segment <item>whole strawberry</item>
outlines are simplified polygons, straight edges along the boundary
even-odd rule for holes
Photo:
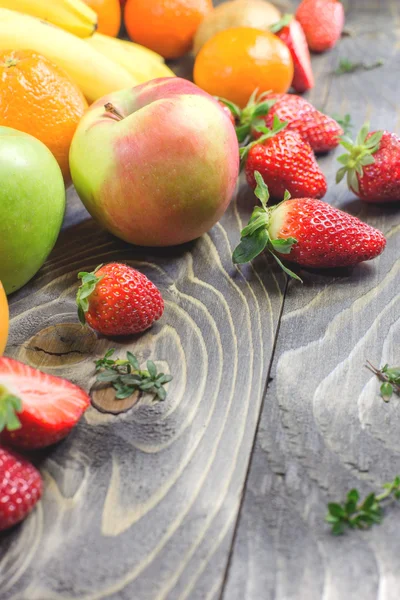
[[[260,137],[263,134],[254,127],[261,119],[267,127],[271,127],[275,117],[288,123],[287,129],[298,132],[305,141],[309,143],[312,149],[316,153],[325,153],[337,147],[343,134],[343,131],[339,124],[332,118],[320,112],[309,102],[305,99],[299,96],[291,94],[269,94],[261,100],[271,102],[271,107],[265,115],[256,119],[253,118],[253,126],[252,133],[254,138]]]
[[[111,263],[98,267],[93,273],[83,272],[79,273],[77,277],[83,280],[77,294],[78,315],[83,324],[87,323],[96,331],[104,335],[118,336],[135,334],[146,330],[157,320],[161,317],[164,309],[163,299],[158,289],[145,275],[125,264],[117,263]]]
[[[270,31],[278,36],[287,46],[291,54],[293,62],[294,70],[292,85],[295,91],[301,93],[314,87],[314,77],[311,64],[310,54],[305,35],[301,25],[291,14],[285,16],[278,22],[270,27]]]
[[[241,232],[241,241],[233,254],[233,263],[244,263],[250,261],[264,250],[268,250],[287,274],[299,280],[299,277],[282,264],[281,259],[285,259],[305,267],[318,268],[328,268],[352,266],[360,262],[373,259],[383,251],[386,241],[382,233],[352,216],[324,202],[308,198],[291,199],[286,195],[285,201],[272,208],[267,207],[269,196],[268,189],[258,171],[255,175],[257,181],[256,196],[260,199],[261,207],[256,207],[248,224]]]
[[[20,456],[0,446],[0,531],[6,530],[24,519],[31,511],[42,495],[42,480],[39,471],[31,464]]]
[[[296,131],[289,131],[285,129],[274,134],[275,125],[273,130],[268,130],[271,134],[266,133],[256,142],[252,142],[243,153],[245,160],[245,171],[247,181],[252,188],[256,188],[255,171],[260,172],[270,191],[271,196],[276,200],[282,200],[286,190],[294,197],[322,198],[327,190],[327,183],[324,175],[320,169],[309,144],[303,140]]]
[[[90,403],[89,397],[81,388],[62,378],[50,375],[10,358],[0,357],[0,438],[2,442],[24,449],[31,449],[42,448],[53,444],[66,437],[77,423]]]
[[[301,24],[305,34],[309,48],[314,52],[323,52],[334,47],[341,35],[343,30],[345,20],[344,9],[340,0],[302,0],[296,12],[296,18]]]
[[[348,152],[342,155],[338,159],[343,166],[338,172],[336,178],[337,184],[347,175],[348,186],[362,201],[379,203],[400,201],[400,138],[394,134],[387,131],[381,131],[369,132],[369,123],[366,123],[361,130],[355,142],[345,136],[341,142]]]

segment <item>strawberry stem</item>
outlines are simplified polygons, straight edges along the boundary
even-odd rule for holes
[[[0,432],[6,429],[9,431],[14,431],[21,428],[21,423],[17,415],[17,413],[22,411],[22,403],[20,398],[12,394],[2,385],[0,385]]]
[[[269,27],[269,31],[272,33],[276,34],[280,32],[283,28],[288,26],[292,21],[294,19],[294,15],[292,14],[284,14],[280,20],[274,24]]]
[[[379,149],[381,140],[383,135],[383,131],[377,131],[368,137],[369,133],[369,124],[367,121],[363,126],[358,135],[355,142],[347,136],[342,137],[340,143],[347,151],[347,153],[340,155],[337,160],[343,165],[338,171],[336,175],[336,183],[340,183],[345,176],[347,176],[347,183],[349,188],[357,193],[359,192],[359,177],[363,177],[363,168],[376,162],[373,156]]]
[[[256,196],[261,202],[261,206],[256,206],[253,211],[248,224],[241,232],[241,240],[233,253],[232,259],[234,264],[242,264],[251,261],[264,250],[268,250],[285,273],[291,277],[301,282],[300,277],[284,265],[276,253],[283,254],[290,254],[292,246],[297,243],[296,239],[292,237],[279,239],[271,239],[269,232],[269,228],[272,214],[276,207],[270,208],[267,206],[269,198],[269,192],[268,188],[259,172],[255,170],[254,174],[257,185],[254,192]],[[290,194],[286,191],[283,203],[290,198]]]
[[[82,285],[78,289],[76,299],[78,310],[78,316],[81,323],[85,325],[86,321],[85,314],[89,309],[89,298],[96,288],[97,284],[102,280],[103,276],[98,277],[96,274],[98,270],[103,266],[99,265],[93,272],[78,272],[78,279],[82,279]]]

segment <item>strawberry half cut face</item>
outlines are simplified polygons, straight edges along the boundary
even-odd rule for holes
[[[0,437],[2,441],[20,448],[30,449],[41,448],[55,443],[64,438],[76,424],[90,403],[89,396],[79,387],[64,379],[47,374],[22,363],[10,358],[0,357]]]

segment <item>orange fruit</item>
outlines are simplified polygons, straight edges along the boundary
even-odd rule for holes
[[[3,354],[6,344],[8,336],[9,320],[9,314],[7,298],[3,286],[0,280],[0,356]]]
[[[117,36],[119,32],[121,24],[121,8],[119,0],[84,0],[84,2],[94,10],[98,17],[98,23],[97,32],[113,37]]]
[[[245,27],[238,27],[221,31],[208,40],[197,55],[194,67],[194,82],[200,87],[212,95],[223,97],[237,104],[241,107],[245,106],[251,94],[256,89],[261,93],[269,90],[277,93],[286,92],[290,87],[293,77],[293,64],[290,52],[285,44],[275,34],[257,29]]]
[[[51,151],[59,163],[66,184],[70,183],[69,162],[68,158],[70,145],[78,123],[88,106],[86,101],[81,91],[65,72],[46,58],[33,52],[28,51],[0,51],[0,125],[7,126],[32,135],[44,143]]]
[[[125,7],[124,16],[125,23],[128,34],[134,41],[147,47],[160,54],[165,58],[177,58],[188,52],[192,46],[194,36],[198,27],[204,18],[213,9],[212,0],[128,0]]]

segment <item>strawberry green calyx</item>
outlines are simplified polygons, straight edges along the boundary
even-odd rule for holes
[[[10,393],[4,386],[0,385],[0,432],[6,429],[9,431],[14,431],[21,428],[21,423],[17,415],[17,413],[22,411],[22,402],[18,397]]]
[[[263,134],[256,140],[251,142],[244,146],[239,149],[239,153],[241,161],[241,167],[243,167],[249,152],[255,145],[261,144],[268,139],[272,138],[277,134],[282,131],[287,127],[288,123],[287,121],[281,121],[277,115],[274,115],[272,129],[270,129],[263,124],[262,123],[254,128]]]
[[[259,120],[262,125],[261,117],[267,115],[269,111],[277,101],[277,99],[268,99],[268,95],[272,92],[265,92],[257,96],[258,92],[257,88],[251,95],[245,108],[241,109],[235,104],[223,98],[217,98],[229,108],[238,124],[235,128],[239,143],[245,143],[249,141],[252,127],[256,125]]]
[[[76,300],[78,308],[78,316],[81,323],[85,325],[86,321],[85,314],[89,309],[89,297],[95,289],[98,283],[102,280],[102,276],[97,276],[96,274],[103,265],[101,264],[92,272],[78,272],[78,278],[82,280],[82,284],[79,288],[77,293]]]
[[[369,137],[369,124],[368,122],[363,125],[354,143],[347,135],[342,137],[340,143],[348,152],[338,157],[338,161],[343,165],[336,174],[336,183],[341,182],[344,177],[347,176],[347,183],[349,188],[359,193],[359,185],[358,176],[363,177],[363,168],[374,163],[375,161],[373,154],[379,150],[381,140],[383,135],[383,131],[377,131]]]
[[[292,14],[284,14],[280,20],[269,27],[269,31],[272,33],[276,34],[280,32],[283,28],[288,26],[292,21],[294,19],[294,15]]]
[[[284,239],[272,239],[269,232],[272,216],[277,207],[269,208],[267,205],[269,198],[269,193],[268,188],[259,172],[255,170],[254,174],[257,184],[255,191],[256,197],[261,201],[261,206],[256,206],[253,211],[248,224],[241,232],[241,241],[234,251],[232,258],[234,264],[241,264],[249,262],[266,249],[271,254],[286,274],[295,279],[302,281],[298,276],[284,265],[276,253],[283,254],[289,254],[293,245],[297,243],[296,239],[292,237]],[[290,194],[286,192],[282,203],[290,199]]]

